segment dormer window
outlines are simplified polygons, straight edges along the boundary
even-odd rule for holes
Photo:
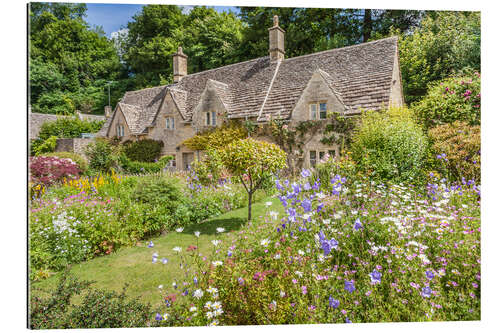
[[[124,126],[120,124],[119,123],[116,127],[116,131],[117,137],[123,137],[124,135]]]
[[[175,129],[175,119],[172,117],[167,117],[166,120],[166,129],[170,129],[171,130]]]
[[[309,104],[310,115],[310,119],[313,120],[321,120],[326,119],[327,113],[327,103],[325,102],[320,102],[318,103],[313,103]]]
[[[216,126],[216,112],[214,111],[210,111],[212,112],[206,112],[205,115],[205,125],[208,126]]]

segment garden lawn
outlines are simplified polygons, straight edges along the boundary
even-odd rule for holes
[[[164,236],[153,238],[154,248],[148,248],[148,241],[138,243],[136,247],[123,248],[109,255],[95,258],[72,266],[70,273],[81,279],[95,281],[92,286],[99,289],[114,290],[120,292],[127,283],[127,295],[131,297],[139,297],[142,302],[148,302],[155,306],[162,304],[162,298],[159,292],[158,286],[171,287],[172,283],[183,279],[183,271],[179,268],[180,264],[179,256],[172,249],[179,245],[184,253],[189,245],[197,245],[201,254],[208,256],[212,252],[214,245],[210,242],[215,239],[221,240],[223,245],[227,246],[233,234],[246,224],[247,206],[209,219],[202,223],[188,226],[181,232],[173,231]],[[281,214],[285,211],[277,198],[267,198],[252,205],[252,222],[263,221],[262,216],[269,210],[277,211]],[[32,283],[31,292],[36,293],[45,293],[42,291],[55,289],[60,274],[66,273],[60,272],[41,282]],[[158,261],[152,264],[152,255],[155,251],[159,254]],[[161,258],[168,258],[168,264],[162,264]],[[219,234],[216,228],[225,228],[224,232]],[[201,236],[197,238],[193,233],[198,230]],[[267,208],[265,202],[272,202],[271,208]]]

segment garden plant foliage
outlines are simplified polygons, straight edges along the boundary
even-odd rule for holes
[[[353,159],[356,163],[357,168],[374,179],[391,180],[398,182],[416,179],[422,176],[427,146],[427,138],[423,131],[416,121],[411,110],[404,108],[394,108],[379,112],[369,111],[362,115],[361,123],[355,130],[351,147]]]
[[[207,260],[199,260],[207,253],[198,253],[196,248],[184,250],[177,247],[170,253],[153,253],[153,264],[158,256],[180,256],[186,276],[174,282],[172,289],[160,289],[166,307],[154,317],[160,324],[166,326],[288,324],[407,321],[474,320],[480,319],[480,224],[479,219],[480,187],[471,183],[452,185],[434,177],[429,179],[429,186],[419,189],[412,186],[398,185],[389,186],[362,179],[351,180],[352,185],[346,186],[347,178],[335,174],[329,181],[328,190],[319,190],[323,187],[308,170],[302,170],[302,179],[296,181],[276,180],[276,187],[280,192],[279,197],[286,213],[280,219],[271,205],[260,223],[248,225],[228,242],[212,241],[214,250]]]

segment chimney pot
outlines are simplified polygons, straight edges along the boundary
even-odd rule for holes
[[[271,61],[279,61],[284,60],[285,54],[285,49],[284,45],[285,41],[285,32],[279,25],[279,19],[277,15],[274,15],[273,20],[273,26],[267,30],[269,30],[269,47],[270,57]]]
[[[187,75],[187,60],[188,56],[184,54],[181,46],[179,46],[177,51],[178,52],[173,55],[173,75],[174,83],[178,83],[183,77]]]

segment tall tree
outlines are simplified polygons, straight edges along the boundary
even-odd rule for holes
[[[411,27],[418,25],[422,11],[402,11],[359,9],[304,8],[245,7],[240,7],[240,16],[246,27],[244,31],[240,58],[249,59],[266,55],[268,51],[268,29],[274,15],[278,15],[281,27],[286,30],[286,57],[292,57],[338,47],[346,46],[367,41],[375,37],[379,38],[388,34],[391,26],[402,31],[408,31]]]
[[[143,7],[142,12],[135,16],[128,26],[129,30],[125,49],[124,58],[135,79],[137,87],[152,86],[171,82],[172,72],[172,54],[176,52],[178,46],[183,46],[184,52],[189,56],[188,69],[190,73],[218,67],[240,61],[237,52],[240,46],[243,26],[240,20],[232,13],[220,13],[211,8],[200,6],[195,7],[187,14],[183,14],[178,6],[149,5]]]
[[[106,96],[105,85],[107,80],[114,80],[120,78],[121,67],[118,56],[112,42],[106,38],[102,29],[98,28],[91,29],[83,19],[86,9],[85,4],[33,3],[30,6],[29,66],[30,70],[30,101],[33,111],[52,113],[72,114],[76,109],[88,111],[101,111],[106,103]]]
[[[128,34],[123,57],[128,67],[128,70],[135,76],[137,87],[153,86],[160,84],[162,79],[171,77],[172,71],[172,61],[171,56],[176,50],[179,43],[175,37],[175,31],[185,23],[185,16],[177,5],[147,5],[142,7],[142,11],[134,16],[128,24]]]
[[[400,37],[399,46],[400,64],[403,81],[404,93],[406,102],[411,103],[420,100],[427,92],[428,84],[434,81],[441,80],[455,73],[459,73],[464,70],[469,69],[480,71],[480,49],[481,37],[480,12],[443,12],[429,12],[422,21],[421,26],[406,34],[396,31]]]

